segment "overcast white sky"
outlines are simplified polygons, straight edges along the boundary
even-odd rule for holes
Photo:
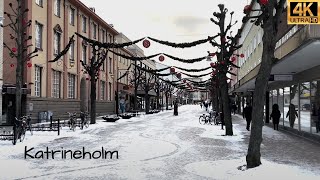
[[[117,31],[122,33],[132,40],[148,36],[163,40],[174,42],[190,42],[196,40],[202,39],[218,34],[217,26],[210,21],[213,12],[218,11],[218,4],[225,4],[228,9],[235,12],[235,17],[239,22],[233,29],[234,33],[241,27],[241,22],[243,15],[243,7],[251,1],[249,0],[80,0],[89,7],[94,7],[98,15],[104,19],[107,23],[112,24]],[[151,41],[151,46],[147,49],[142,46],[142,42],[136,44],[144,50],[146,56],[162,52],[167,53],[182,58],[195,58],[207,55],[207,50],[213,50],[213,48],[209,43],[190,48],[181,49],[164,46]],[[186,67],[199,68],[206,67],[211,63],[206,61],[188,65],[170,60],[167,57],[163,63],[167,65],[174,65]],[[158,56],[154,59],[158,61]]]

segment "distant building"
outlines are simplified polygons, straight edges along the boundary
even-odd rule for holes
[[[25,66],[25,72],[24,81],[26,89],[23,100],[23,113],[31,113],[34,121],[38,121],[38,113],[45,111],[53,111],[53,118],[67,117],[67,111],[71,112],[88,111],[90,106],[90,89],[89,78],[82,66],[80,60],[88,62],[91,57],[91,50],[89,45],[79,37],[75,36],[75,41],[71,46],[70,50],[60,61],[53,63],[48,63],[48,60],[52,60],[67,44],[71,36],[77,32],[86,37],[103,42],[114,42],[115,37],[118,33],[115,29],[96,14],[93,8],[86,7],[80,0],[71,0],[67,1],[55,0],[46,1],[42,0],[23,0],[24,7],[29,9],[28,15],[26,20],[32,20],[32,24],[27,32],[33,37],[30,43],[35,45],[28,50],[39,49],[38,56],[29,61],[33,66],[29,67]],[[115,80],[114,75],[116,74],[115,61],[118,57],[109,51],[107,58],[102,66],[97,84],[97,114],[113,113],[115,110],[114,100],[115,90]],[[5,114],[14,114],[16,108],[10,105],[15,103],[15,91],[8,91],[8,89],[15,89],[16,78],[14,74],[16,66],[11,67],[9,62],[15,63],[9,55],[8,51],[4,50],[3,54],[8,63],[4,63],[4,85],[3,87],[4,107],[3,107]],[[12,41],[9,34],[12,33],[9,27],[4,28],[4,41],[12,46]],[[4,8],[10,12],[9,2],[13,3],[13,7],[16,7],[17,1],[11,0],[5,0]],[[10,117],[3,121],[9,121]],[[7,18],[4,22],[8,22]]]

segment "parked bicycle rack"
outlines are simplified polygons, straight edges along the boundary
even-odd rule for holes
[[[15,133],[16,135],[16,129],[15,125],[0,125],[0,140],[3,141],[7,140],[12,141],[13,145],[17,144],[16,143],[16,138]],[[11,128],[12,126],[12,131],[8,130],[6,130]],[[5,130],[2,129],[7,129]]]
[[[60,133],[60,127],[61,127],[60,123],[60,119],[57,120],[57,122],[53,122],[52,117],[51,115],[50,118],[50,124],[37,124],[31,127],[32,131],[57,131],[59,137]]]

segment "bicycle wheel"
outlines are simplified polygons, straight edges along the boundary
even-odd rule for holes
[[[33,135],[32,127],[31,126],[27,127],[29,128],[31,135]]]
[[[214,125],[214,121],[213,117],[208,116],[208,124],[213,125]]]
[[[199,122],[202,126],[203,125],[206,123],[206,120],[204,116],[200,116],[199,118]]]
[[[87,120],[85,123],[85,127],[88,128],[89,126],[89,122]]]
[[[21,129],[20,142],[24,142],[23,141],[25,137],[26,129],[24,128],[22,129]]]

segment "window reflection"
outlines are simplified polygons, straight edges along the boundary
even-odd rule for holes
[[[310,114],[312,107],[311,109],[310,96],[310,82],[305,82],[300,84],[300,113],[301,131],[311,132],[310,131],[311,116],[311,112]]]

